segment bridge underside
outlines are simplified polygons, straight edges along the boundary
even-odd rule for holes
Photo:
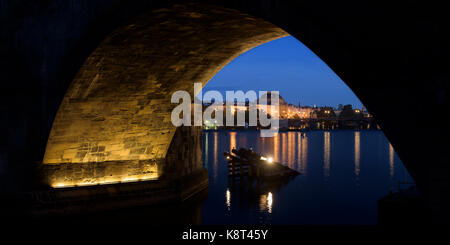
[[[350,87],[374,116],[419,187],[425,199],[433,222],[450,222],[450,173],[448,147],[441,143],[449,131],[447,120],[430,120],[431,116],[442,115],[448,110],[450,73],[448,67],[450,27],[448,9],[433,4],[394,4],[331,1],[327,3],[312,1],[236,1],[204,0],[216,6],[200,5],[180,5],[169,7],[173,3],[187,2],[182,0],[162,1],[81,0],[76,3],[62,0],[34,1],[4,1],[0,16],[10,24],[1,29],[2,56],[0,70],[5,82],[1,82],[2,137],[4,141],[0,142],[0,186],[2,190],[14,191],[31,188],[32,162],[44,159],[42,166],[52,172],[46,182],[51,185],[61,173],[64,181],[90,183],[97,181],[89,177],[74,177],[63,170],[67,166],[99,166],[116,162],[135,163],[141,161],[145,164],[130,168],[136,173],[134,179],[146,172],[141,166],[148,166],[148,173],[153,177],[165,175],[160,163],[165,156],[171,138],[175,132],[168,122],[167,112],[170,108],[167,95],[178,89],[186,89],[192,93],[192,82],[206,82],[229,61],[249,48],[287,34],[272,25],[251,16],[256,16],[269,21],[282,28],[303,42],[331,67]],[[124,25],[118,26],[143,11],[149,11]]]
[[[105,39],[86,60],[72,82],[62,102],[57,114],[49,137],[43,162],[46,182],[53,187],[58,187],[152,179],[156,179],[167,173],[166,159],[169,146],[176,130],[170,121],[172,108],[177,104],[171,104],[170,100],[173,93],[179,90],[189,91],[193,95],[193,83],[200,82],[204,85],[223,67],[230,61],[247,50],[266,42],[288,35],[286,32],[267,22],[232,10],[204,5],[186,4],[144,13],[118,28]],[[190,142],[179,142],[176,148]]]

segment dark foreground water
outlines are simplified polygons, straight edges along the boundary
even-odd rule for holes
[[[258,131],[206,131],[203,136],[203,162],[209,173],[210,185],[207,197],[201,208],[201,224],[377,224],[377,200],[392,191],[398,190],[398,182],[413,182],[389,142],[381,131],[365,131],[339,130],[337,131],[317,131],[307,132],[304,138],[297,132],[282,132],[273,138],[261,138]],[[287,182],[256,183],[245,179],[234,181],[227,176],[228,168],[223,152],[238,147],[252,147],[254,151],[258,152],[299,171],[302,174]]]
[[[64,216],[44,219],[26,220],[27,224],[42,225],[44,221],[53,224],[69,223],[98,225],[103,224],[118,224],[122,225],[143,224],[262,224],[377,224],[377,200],[388,194],[390,190],[397,191],[399,182],[413,182],[386,138],[381,131],[350,131],[340,130],[331,132],[315,131],[308,132],[304,138],[298,132],[282,132],[273,138],[259,138],[259,131],[209,131],[203,133],[203,162],[209,173],[210,184],[208,189],[182,203],[165,204],[126,208],[112,211],[88,213],[82,215]],[[227,162],[222,152],[239,147],[252,147],[255,151],[298,170],[302,174],[289,181],[275,181],[268,183],[256,183],[245,179],[232,181],[228,176]]]

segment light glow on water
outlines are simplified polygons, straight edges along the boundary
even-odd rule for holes
[[[297,132],[281,132],[272,138],[261,138],[259,132],[250,130],[229,132],[225,131],[210,132],[202,137],[209,137],[208,142],[209,147],[203,150],[203,157],[208,157],[208,166],[210,182],[208,196],[202,207],[202,224],[377,224],[377,201],[397,187],[399,181],[412,181],[392,146],[381,131],[369,130],[356,131],[352,130],[320,131],[310,131],[303,135]],[[241,147],[251,148],[266,158],[273,157],[274,161],[298,170],[301,174],[289,182],[274,181],[270,184],[252,183],[237,179],[233,181],[227,177],[228,172],[227,161],[221,152],[228,151],[233,147],[237,149]]]
[[[226,205],[229,211],[231,204],[231,193],[229,189],[227,189],[226,192]]]
[[[394,174],[394,149],[392,145],[392,144],[389,143],[389,169],[390,177],[393,178]]]
[[[356,177],[358,177],[360,172],[360,133],[359,131],[355,131],[355,141],[354,145],[355,157],[355,173]]]
[[[330,146],[330,132],[324,132],[324,155],[323,159],[324,163],[324,176],[326,180],[329,176],[330,174],[330,155],[331,151]]]
[[[273,196],[273,195],[270,191],[267,196],[267,200],[268,212],[271,213],[272,213]]]

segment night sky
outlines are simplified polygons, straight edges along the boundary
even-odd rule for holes
[[[213,77],[205,87],[203,91],[214,90],[219,90],[225,95],[223,91],[230,90],[253,90],[257,91],[264,90],[276,90],[280,91],[280,95],[288,102],[296,105],[300,102],[302,106],[306,105],[329,106],[337,107],[338,104],[352,104],[354,108],[359,108],[363,105],[350,89],[325,63],[303,44],[292,36],[288,36],[261,45],[241,55],[233,60]]]

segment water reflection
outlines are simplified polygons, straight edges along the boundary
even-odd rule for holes
[[[359,131],[355,131],[354,136],[354,151],[355,157],[354,155],[355,169],[355,175],[358,179],[360,171],[360,133]]]
[[[287,133],[283,133],[281,134],[282,138],[282,144],[281,142],[282,151],[282,156],[281,161],[283,162],[287,162],[288,160],[287,156],[288,146],[289,146],[288,144],[287,137]]]
[[[279,147],[280,149],[280,144],[279,140],[280,142],[279,135],[280,135],[279,133],[277,134],[272,138],[273,144],[273,155],[274,161],[278,162],[280,161],[279,156],[280,152]]]
[[[297,151],[296,149],[297,155],[297,161],[295,163],[295,169],[300,169],[304,166],[301,166],[301,151],[302,143],[301,138],[302,138],[300,133],[297,133]]]
[[[288,135],[288,146],[287,144],[288,152],[288,160],[287,158],[288,166],[291,168],[295,168],[294,163],[296,162],[295,159],[295,155],[296,151],[295,146],[295,132],[289,132]]]
[[[210,182],[209,190],[181,204],[142,207],[111,212],[90,214],[86,216],[68,217],[52,220],[52,223],[72,222],[77,224],[92,223],[101,225],[114,223],[127,224],[143,223],[148,224],[375,224],[377,220],[377,200],[388,194],[392,187],[397,187],[397,182],[412,182],[391,144],[387,140],[381,131],[333,131],[329,132],[315,131],[309,132],[304,136],[294,132],[280,132],[276,138],[260,138],[258,131],[227,132],[204,132],[204,147],[203,151],[204,163],[208,167]],[[296,168],[302,174],[290,181],[276,181],[263,183],[244,179],[233,181],[227,177],[228,170],[226,162],[221,153],[228,150],[232,147],[254,147],[255,151],[271,155],[280,159],[280,155],[274,153],[282,147],[288,148],[287,157],[282,163]],[[330,177],[326,182],[323,176],[326,170]],[[358,175],[359,185],[353,181]],[[360,164],[365,170],[359,170]],[[329,168],[332,161],[333,168]]]
[[[205,156],[204,160],[203,165],[205,168],[208,168],[209,163],[208,165],[209,155],[208,157],[209,151],[206,151],[204,152]],[[209,149],[209,134],[207,131],[205,134],[205,140],[204,138],[205,146],[204,144],[205,149]]]
[[[306,175],[307,174],[307,170],[308,152],[308,138],[303,136],[303,138],[299,133],[300,141],[300,148],[298,154],[300,154],[299,161],[299,166],[300,166],[299,170],[302,174]]]
[[[394,174],[394,150],[392,144],[389,143],[389,171],[391,179],[393,178]]]
[[[232,132],[220,131],[206,134],[204,154],[204,163],[209,165],[210,186],[207,199],[203,205],[202,216],[202,224],[259,224],[263,223],[282,224],[376,224],[377,200],[387,194],[396,181],[410,179],[394,150],[381,131],[339,131],[311,131],[303,135],[298,132],[281,132],[272,138],[261,138],[258,131],[238,131]],[[301,175],[290,181],[265,183],[243,179],[231,179],[227,177],[228,171],[226,161],[220,153],[239,147],[251,147],[258,152],[299,171]],[[360,170],[360,165],[364,165],[364,171]]]
[[[117,208],[117,209],[83,213],[69,213],[62,215],[51,215],[40,217],[33,217],[30,219],[18,219],[27,224],[39,225],[48,224],[62,224],[70,226],[84,227],[86,224],[99,226],[118,225],[134,225],[139,224],[148,227],[158,225],[183,225],[187,224],[198,225],[202,224],[202,214],[204,210],[204,203],[207,201],[208,191],[204,190],[196,195],[195,198],[190,198],[180,203],[167,203],[163,205],[148,205]]]
[[[324,158],[323,156],[324,162],[324,174],[325,180],[329,177],[330,173],[330,136],[330,132],[324,132]]]
[[[271,191],[270,193],[269,191],[267,199],[268,211],[270,213],[272,213],[272,209],[273,199]]]
[[[228,209],[229,210],[230,210],[231,202],[231,193],[229,189],[227,187],[226,194],[226,205]]]
[[[267,211],[270,215],[272,212],[273,196],[272,192],[268,192],[267,194],[264,194],[260,196],[260,210],[265,211]]]
[[[230,147],[229,152],[232,152],[232,149],[236,149],[236,132],[232,132],[228,133],[230,134]]]
[[[214,180],[217,179],[218,171],[218,156],[219,154],[218,149],[219,145],[218,140],[218,132],[214,132],[213,135],[214,148],[213,155],[214,155],[213,162],[213,168]]]

